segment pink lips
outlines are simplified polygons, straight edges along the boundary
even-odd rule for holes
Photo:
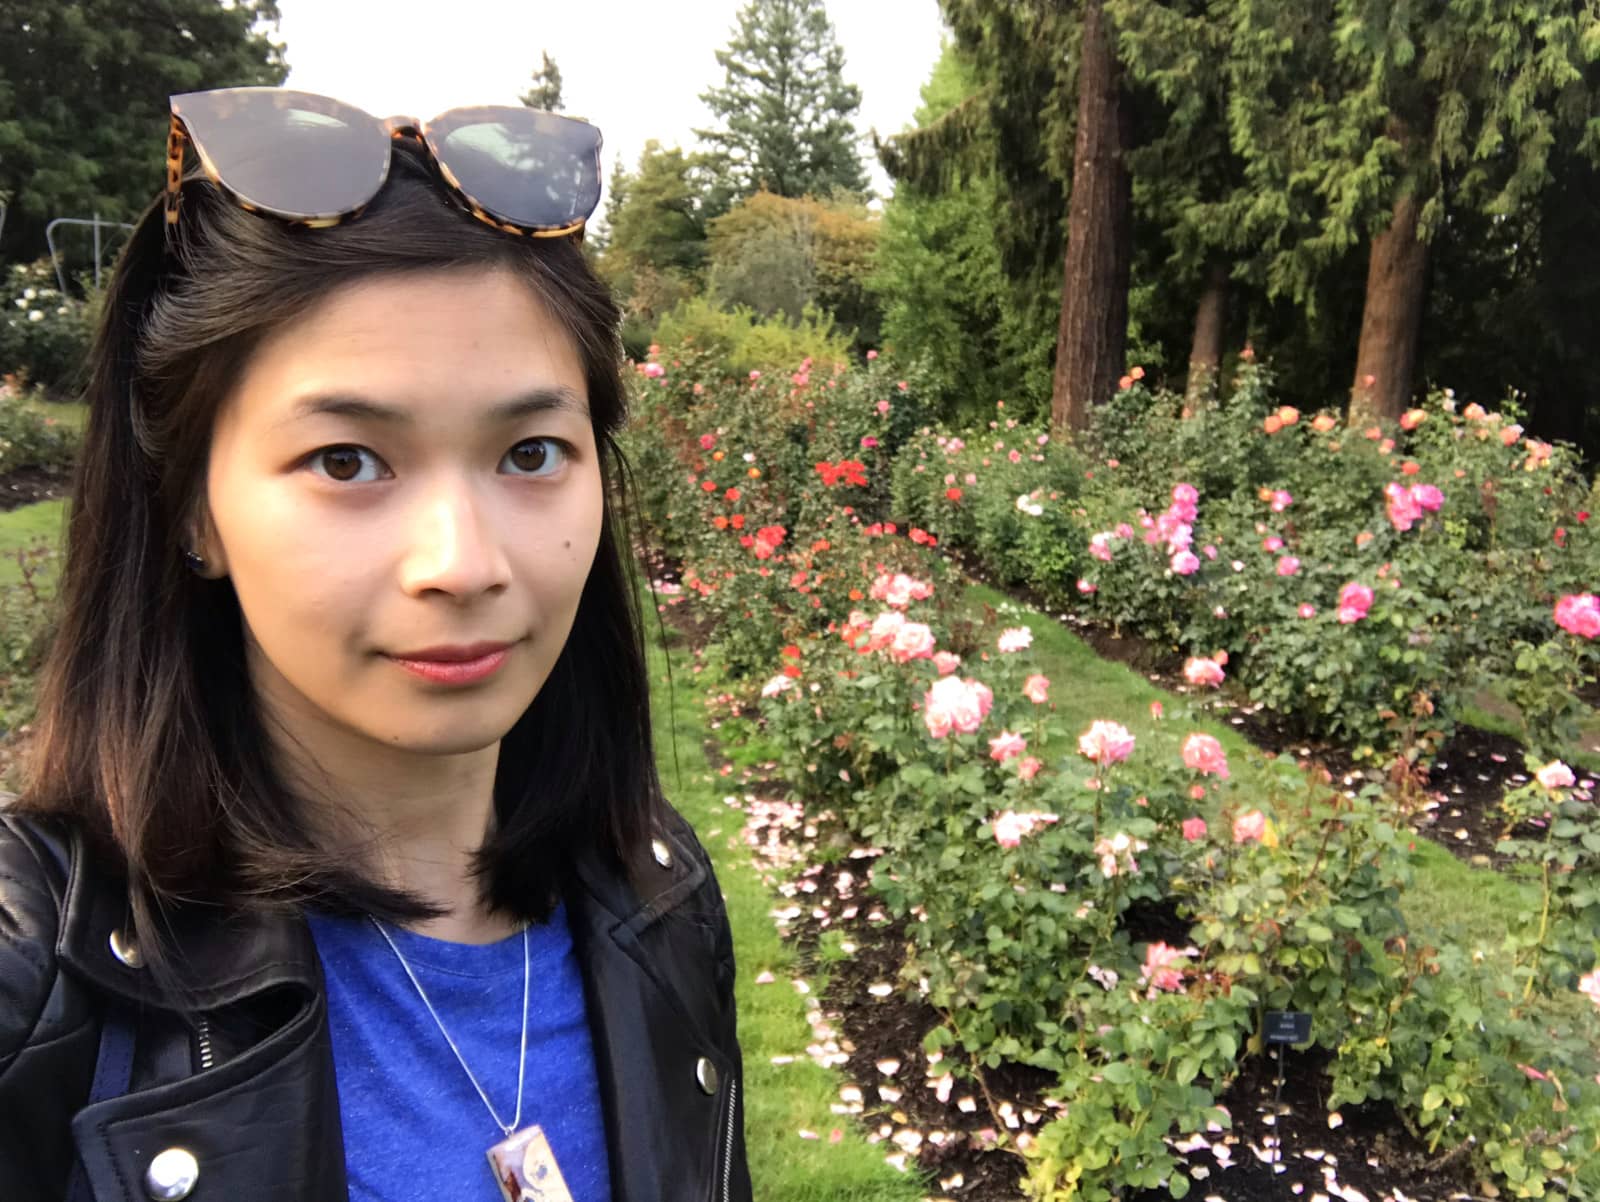
[[[388,656],[393,662],[414,675],[433,683],[448,685],[465,685],[484,680],[499,670],[509,656],[510,643],[479,643],[462,646],[439,646]]]

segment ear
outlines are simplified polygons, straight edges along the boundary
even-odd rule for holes
[[[228,575],[226,551],[204,498],[196,502],[196,512],[185,525],[187,536],[185,550],[193,552],[203,560],[203,566],[196,573],[203,578],[215,581]]]

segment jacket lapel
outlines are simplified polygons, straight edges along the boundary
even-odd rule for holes
[[[668,863],[660,864],[650,853],[622,874],[590,857],[576,863],[575,882],[567,898],[575,946],[581,966],[606,1129],[613,1202],[668,1202],[672,1202],[714,1196],[721,1132],[734,1066],[715,1036],[711,929],[685,906],[706,881],[706,866],[688,846],[663,831]]]

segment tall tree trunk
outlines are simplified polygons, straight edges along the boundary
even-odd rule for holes
[[[1424,303],[1428,246],[1416,236],[1421,200],[1412,192],[1398,198],[1389,227],[1373,239],[1352,398],[1352,417],[1397,419],[1411,402]]]
[[[1214,390],[1221,364],[1223,330],[1230,273],[1226,263],[1220,260],[1210,263],[1196,313],[1185,400],[1193,403]]]
[[[1062,299],[1052,394],[1052,423],[1057,429],[1080,430],[1086,426],[1092,406],[1109,399],[1124,368],[1131,244],[1131,182],[1124,155],[1130,140],[1130,114],[1122,95],[1119,69],[1108,34],[1101,0],[1085,0],[1080,58],[1076,133]]]

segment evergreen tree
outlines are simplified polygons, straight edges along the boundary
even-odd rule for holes
[[[652,323],[659,315],[701,288],[707,255],[707,223],[709,214],[704,202],[704,161],[677,148],[664,149],[653,139],[645,144],[635,173],[616,172],[611,179],[612,198],[606,210],[606,248],[601,261],[602,272],[622,298],[629,315]]]
[[[0,7],[0,201],[9,205],[0,257],[33,257],[45,252],[44,229],[50,219],[66,216],[132,221],[162,187],[169,94],[224,86],[281,84],[287,72],[282,47],[271,40],[266,29],[277,22],[276,0],[164,0],[158,7],[138,0],[6,0]]]
[[[925,362],[941,389],[940,404],[948,418],[974,420],[998,399],[1008,400],[1008,411],[1029,409],[1049,396],[1053,306],[1048,287],[1043,292],[1008,276],[1001,259],[1002,215],[1010,210],[998,176],[994,133],[987,121],[983,85],[975,69],[954,43],[946,43],[923,91],[912,130],[878,147],[899,182],[886,204],[872,285],[883,308],[883,337],[898,355]],[[961,137],[968,143],[965,152],[941,157],[945,178],[934,181],[899,174],[902,138],[914,139],[967,122],[970,126]]]
[[[1562,141],[1590,161],[1600,159],[1600,97],[1592,64],[1600,54],[1600,7],[1592,0],[1485,0],[1468,6],[1435,0],[1304,0],[1289,6],[1271,0],[1228,0],[1219,7],[1230,26],[1228,63],[1233,145],[1246,162],[1246,185],[1219,215],[1268,252],[1267,286],[1303,302],[1313,295],[1319,273],[1355,246],[1367,249],[1367,285],[1351,396],[1355,407],[1393,417],[1409,405],[1415,385],[1432,241],[1446,231],[1450,214],[1465,211],[1503,219],[1534,203],[1550,179],[1550,155]]]
[[[860,89],[843,81],[844,59],[821,0],[752,0],[740,11],[729,47],[715,54],[726,75],[724,85],[707,90],[701,98],[722,124],[716,129],[695,131],[713,152],[721,192],[728,200],[749,195],[761,188],[785,197],[825,196],[839,190],[861,193],[868,187],[851,118],[860,105]]]
[[[530,108],[550,112],[561,112],[564,107],[562,92],[562,77],[558,66],[548,53],[541,51],[541,67],[533,72],[530,89],[520,96],[521,103]]]

